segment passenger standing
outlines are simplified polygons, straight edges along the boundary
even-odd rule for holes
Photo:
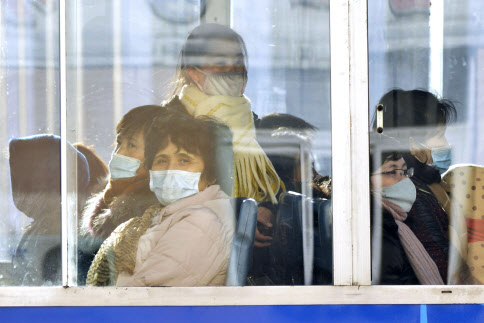
[[[413,174],[413,169],[408,169],[402,154],[394,153],[385,157],[381,167],[372,170],[371,177],[372,202],[373,206],[372,219],[374,229],[373,234],[378,235],[376,229],[381,230],[381,245],[374,238],[373,252],[380,254],[380,261],[374,261],[372,266],[379,266],[376,270],[379,284],[419,284],[442,285],[444,282],[437,265],[416,235],[407,224],[408,213],[413,207],[417,195],[415,186],[409,177]],[[381,221],[377,221],[377,217],[381,215]],[[375,224],[381,222],[381,227]],[[382,246],[379,251],[376,246]]]
[[[271,162],[260,147],[256,140],[254,113],[251,110],[251,103],[244,93],[248,77],[248,58],[246,46],[241,36],[230,28],[223,25],[209,23],[201,25],[191,31],[181,50],[175,78],[173,98],[163,104],[168,107],[182,107],[190,114],[194,116],[206,115],[215,117],[230,127],[233,134],[234,159],[234,172],[232,196],[253,198],[259,203],[258,214],[258,223],[268,230],[272,227],[271,219],[275,211],[277,202],[276,194],[284,186]],[[270,244],[271,237],[260,233],[257,228],[255,246],[266,247]]]
[[[216,24],[203,24],[194,29],[189,35],[181,51],[175,82],[175,94],[179,99],[188,113],[194,116],[206,115],[215,117],[229,126],[234,135],[233,139],[234,151],[234,196],[255,198],[258,202],[267,201],[277,204],[276,195],[280,188],[281,182],[271,163],[258,144],[256,138],[253,116],[249,99],[243,95],[247,81],[247,51],[243,39],[234,31],[228,27]]]

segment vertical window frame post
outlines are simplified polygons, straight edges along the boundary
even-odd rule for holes
[[[371,284],[369,174],[368,113],[367,4],[366,0],[331,0],[330,5],[331,73],[331,109],[332,129],[333,229],[334,285],[367,285]]]

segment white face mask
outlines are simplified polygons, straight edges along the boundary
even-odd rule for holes
[[[401,207],[404,212],[409,212],[411,209],[416,199],[416,188],[410,178],[405,178],[397,183],[386,187],[382,187],[380,191],[374,191],[374,193],[381,195],[382,199],[387,200]]]
[[[166,206],[178,200],[195,194],[199,192],[198,188],[201,174],[200,172],[196,173],[178,170],[166,170],[162,171],[150,171],[150,190],[154,192],[160,203]]]
[[[115,179],[127,178],[136,176],[136,172],[141,164],[141,161],[137,159],[115,153],[113,153],[112,157],[109,163],[109,168],[112,179],[117,180]]]
[[[219,95],[226,96],[239,97],[243,95],[247,81],[247,74],[245,71],[237,72],[212,73],[208,73],[196,67],[194,67],[196,70],[205,75],[205,80],[202,88],[198,82],[194,81],[198,88],[203,92],[208,95]]]

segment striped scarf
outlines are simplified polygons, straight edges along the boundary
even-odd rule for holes
[[[182,89],[180,95],[180,99],[188,112],[195,117],[202,115],[212,116],[217,118],[227,125],[231,130],[233,134],[234,164],[234,172],[233,195],[236,197],[246,197],[253,198],[258,201],[271,201],[277,204],[276,194],[283,185],[272,164],[256,140],[256,136],[250,101],[244,96],[239,97],[221,96],[209,96],[200,91],[197,87],[190,85],[185,85]]]
[[[109,237],[104,242],[95,257],[89,269],[87,276],[86,285],[95,286],[112,286],[116,284],[118,273],[125,272],[132,274],[135,266],[139,239],[148,229],[157,210],[159,210],[159,205],[148,208],[142,216],[133,218],[117,227]]]
[[[404,222],[407,217],[407,213],[402,210],[399,206],[385,199],[381,199],[381,204],[393,217],[398,227],[398,233],[400,241],[406,254],[412,268],[419,281],[423,285],[443,285],[444,283],[437,266],[413,232]]]

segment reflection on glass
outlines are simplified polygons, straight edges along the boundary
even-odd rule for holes
[[[475,139],[482,137],[483,115],[479,112],[480,88],[483,72],[480,52],[484,45],[480,36],[484,26],[478,17],[483,12],[481,1],[468,0],[458,5],[450,1],[443,1],[435,6],[423,2],[390,0],[385,3],[369,3],[369,45],[370,115],[374,115],[370,128],[372,175],[372,216],[373,284],[480,284],[484,277],[478,259],[484,258],[484,249],[476,247],[482,240],[482,217],[477,211],[481,203],[476,197],[480,169],[484,163],[484,156]],[[391,184],[389,171],[376,171],[396,164],[395,156],[401,156],[406,168],[413,168],[413,177]],[[377,105],[382,107],[382,113],[374,110]],[[408,252],[409,237],[413,246]],[[474,165],[462,167],[462,163]]]
[[[145,6],[136,6],[123,1],[101,2],[91,5],[68,4],[68,12],[78,24],[69,26],[68,49],[68,113],[69,141],[90,146],[110,170],[109,183],[98,193],[92,195],[82,213],[78,233],[72,231],[70,238],[78,242],[78,252],[71,262],[71,268],[77,268],[77,285],[172,286],[294,284],[332,284],[331,180],[330,173],[328,6],[281,3],[269,7],[254,1],[233,4],[232,28],[222,25],[206,23],[199,25],[192,12],[199,12],[202,21],[214,21],[212,8],[200,8],[200,2],[194,1],[168,7],[161,14],[159,2],[151,1]],[[257,12],[273,12],[271,19],[253,17],[254,6],[261,8]],[[319,23],[319,29],[310,33],[309,16]],[[253,27],[264,32],[264,37],[254,37]]]
[[[0,130],[0,204],[2,208],[0,235],[0,285],[60,285],[60,195],[58,183],[54,181],[60,177],[60,166],[59,162],[60,144],[51,134],[59,134],[58,77],[58,1],[31,2],[0,0],[0,119],[2,123]],[[36,134],[50,134],[44,136],[31,137]]]

